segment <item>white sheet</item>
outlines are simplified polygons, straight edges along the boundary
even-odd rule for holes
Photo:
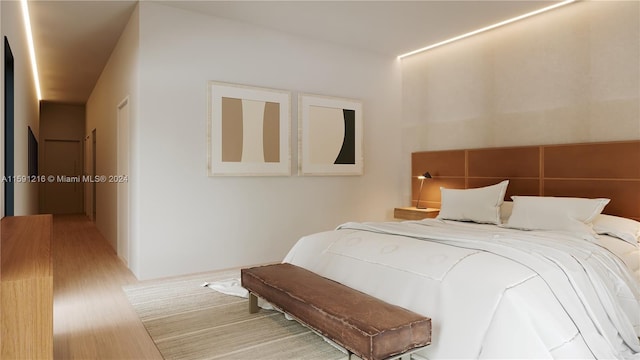
[[[433,343],[419,355],[429,358],[640,358],[640,285],[626,265],[615,255],[601,246],[561,233],[519,231],[491,226],[428,219],[420,222],[345,224],[338,230],[302,237],[283,261],[300,266],[391,303],[407,308],[432,318]]]
[[[595,243],[607,249],[613,253],[624,262],[633,274],[636,280],[640,283],[640,243],[634,245],[622,240],[611,236],[601,235],[596,239]]]

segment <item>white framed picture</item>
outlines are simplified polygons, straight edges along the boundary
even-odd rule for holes
[[[298,142],[299,148],[299,174],[307,176],[320,175],[363,175],[363,129],[362,102],[357,100],[308,94],[300,94],[298,108],[299,136]]]
[[[288,91],[209,81],[208,86],[208,176],[291,176],[291,146],[290,142],[291,114],[291,95]]]

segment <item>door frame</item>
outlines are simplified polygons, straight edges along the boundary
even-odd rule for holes
[[[129,96],[127,96],[117,105],[117,119],[116,123],[117,143],[116,153],[117,167],[116,181],[117,191],[117,251],[118,257],[122,259],[125,264],[129,267],[131,246],[130,241],[130,188],[128,178],[130,171],[130,103]],[[123,176],[127,177],[126,182]],[[122,123],[126,120],[126,124]]]
[[[94,128],[84,139],[84,169],[83,174],[91,180],[85,181],[84,196],[84,208],[85,214],[92,222],[96,222],[96,144],[96,129]]]

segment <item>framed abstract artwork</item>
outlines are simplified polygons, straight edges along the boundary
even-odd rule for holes
[[[291,172],[291,146],[290,141],[291,107],[291,93],[286,91],[210,81],[208,87],[208,176],[289,176]]]
[[[363,175],[363,132],[362,103],[356,100],[305,94],[300,94],[298,107],[299,115],[298,121],[299,125],[299,175]]]

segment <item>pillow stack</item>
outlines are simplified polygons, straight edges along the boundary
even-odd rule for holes
[[[505,202],[504,199],[509,181],[505,180],[497,184],[484,187],[468,189],[448,189],[441,186],[441,206],[438,219],[501,225],[508,228],[523,230],[544,230],[569,232],[587,240],[595,240],[599,234],[604,234],[621,239],[635,246],[640,242],[640,222],[630,219],[615,216],[600,214],[611,199],[603,198],[589,199],[585,198],[536,196],[511,196],[512,202]]]
[[[505,227],[526,230],[551,230],[568,231],[578,235],[585,239],[592,240],[598,236],[591,226],[594,220],[611,200],[602,198],[594,199],[563,197],[517,196],[512,196],[513,204],[512,212]]]
[[[631,219],[610,215],[600,214],[593,220],[593,229],[597,234],[613,236],[636,246],[640,241],[640,222]]]

